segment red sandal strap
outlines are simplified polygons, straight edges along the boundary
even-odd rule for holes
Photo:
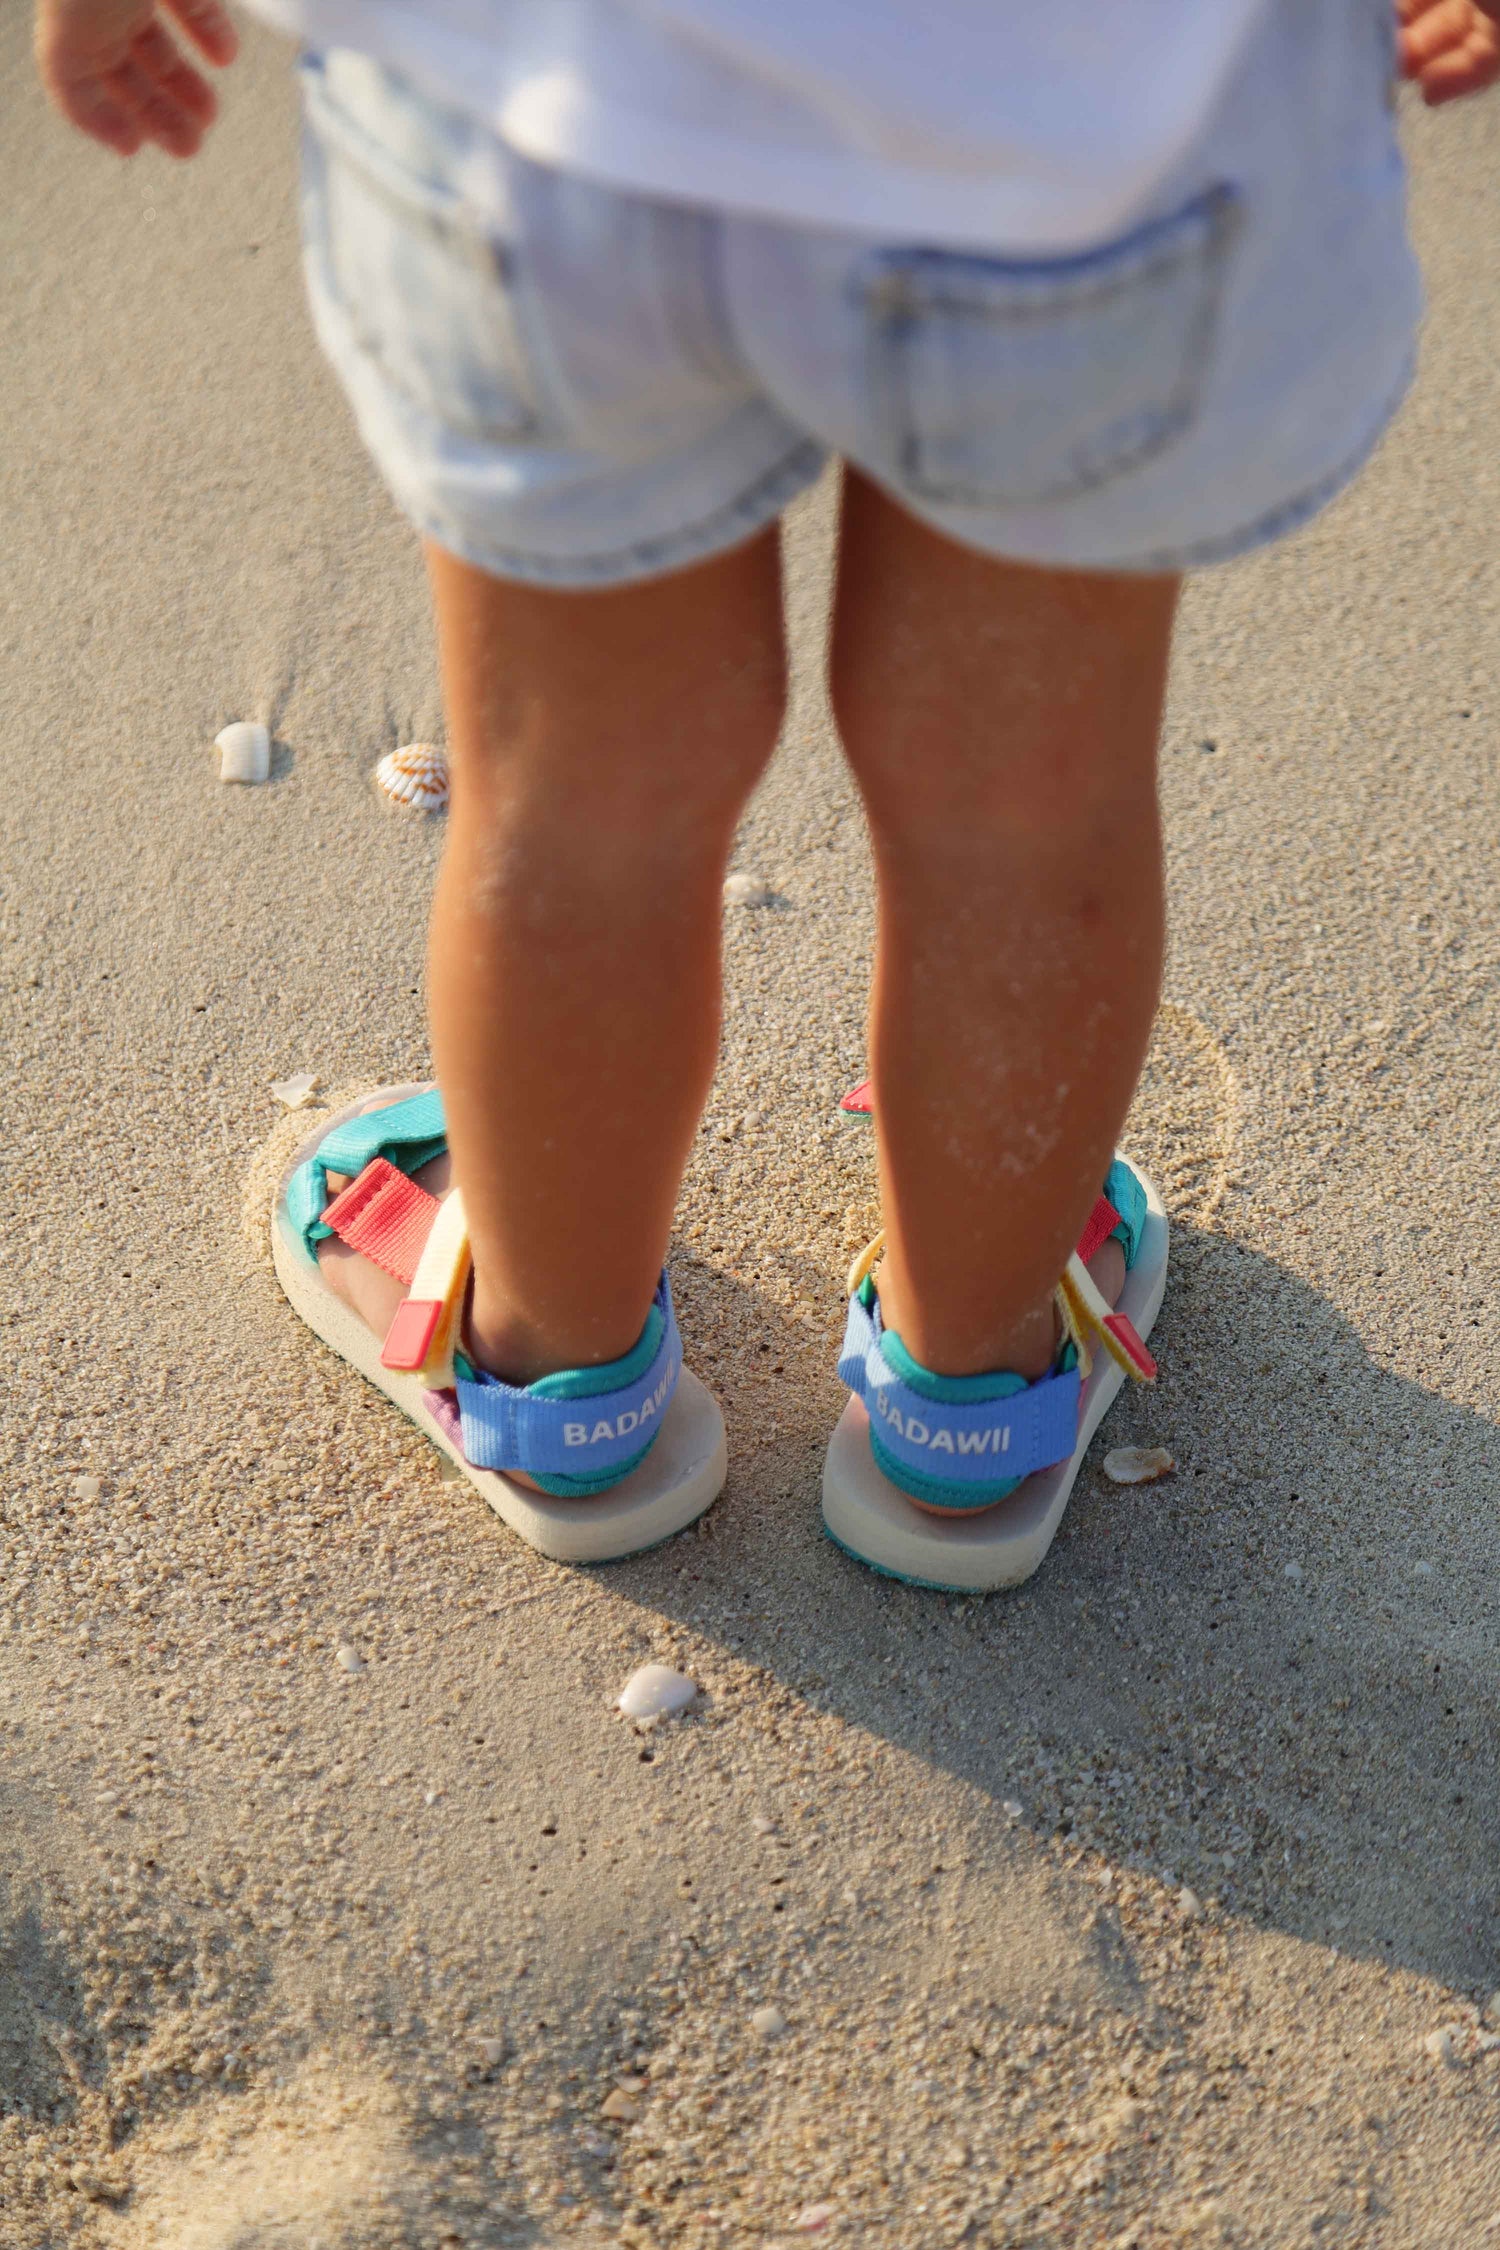
[[[1100,1194],[1077,1245],[1077,1255],[1085,1265],[1112,1235],[1121,1218],[1121,1214],[1104,1194]]]
[[[1135,1379],[1154,1383],[1157,1373],[1157,1363],[1129,1317],[1117,1311],[1110,1315],[1103,1324],[1130,1362],[1129,1371]]]
[[[385,1159],[377,1157],[323,1210],[322,1219],[342,1241],[404,1284],[410,1285],[439,1207],[438,1200]]]

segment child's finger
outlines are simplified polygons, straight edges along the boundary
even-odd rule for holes
[[[216,114],[217,102],[212,88],[197,70],[188,63],[159,24],[153,23],[136,37],[130,55],[155,82],[165,96],[206,125]]]
[[[129,59],[106,76],[103,82],[107,93],[130,115],[144,135],[170,155],[185,157],[194,154],[202,141],[203,129],[198,119],[183,110],[134,59]]]
[[[144,136],[136,121],[93,80],[74,83],[67,91],[63,105],[70,120],[91,137],[122,156],[131,156],[141,148]]]
[[[1437,4],[1407,21],[1400,40],[1403,68],[1408,76],[1419,77],[1431,63],[1451,50],[1463,47],[1473,28],[1476,14],[1471,0],[1437,0]]]
[[[1441,106],[1447,102],[1482,91],[1500,80],[1500,39],[1494,25],[1486,19],[1461,47],[1439,56],[1423,71],[1420,82],[1423,98],[1429,106]]]
[[[163,4],[209,61],[222,68],[233,61],[238,51],[238,38],[234,24],[219,0],[163,0]]]

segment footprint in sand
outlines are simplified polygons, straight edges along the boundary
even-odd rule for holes
[[[1221,1045],[1197,1017],[1175,1002],[1163,1002],[1158,1013],[1143,1073],[1121,1140],[1156,1181],[1173,1223],[1210,1228],[1229,1187],[1240,1112],[1240,1083]]]
[[[1163,1002],[1156,1018],[1145,1066],[1122,1138],[1123,1146],[1138,1158],[1160,1187],[1170,1215],[1177,1221],[1203,1228],[1211,1224],[1227,1189],[1239,1114],[1239,1083],[1222,1047],[1202,1022],[1176,1002]],[[867,1079],[849,1090],[839,1105],[845,1116],[869,1117],[874,1107]]]

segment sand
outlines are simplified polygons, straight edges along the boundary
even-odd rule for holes
[[[387,2246],[959,2245],[1055,2250],[1225,2244],[1451,2250],[1500,2228],[1500,1902],[1497,1884],[1496,1000],[1500,455],[1494,443],[1500,106],[1411,122],[1433,311],[1421,385],[1374,470],[1308,535],[1190,592],[1163,752],[1175,930],[1166,1004],[1131,1135],[1166,1187],[1179,1231],[1156,1388],[1111,1415],[1045,1570],[1017,1597],[955,1602],[877,1581],[820,1539],[816,1506],[845,1258],[876,1218],[870,1141],[834,1111],[860,1066],[871,921],[865,841],[817,686],[829,495],[797,508],[787,534],[797,702],[736,854],[774,902],[730,912],[724,1064],[684,1200],[676,1263],[688,1349],[724,1398],[734,1466],[703,1531],[606,1572],[559,1571],[520,1548],[415,1434],[293,1321],[242,1222],[247,1183],[279,1121],[270,1081],[315,1069],[324,1093],[423,1073],[422,925],[442,828],[383,812],[368,779],[383,750],[441,729],[420,566],[313,351],[295,273],[292,108],[282,52],[253,36],[203,161],[118,168],[44,115],[16,10],[0,22],[5,267],[0,875],[7,1376],[0,1402],[0,2241],[6,2250],[387,2250]],[[644,1659],[691,1672],[706,1701],[644,1736],[610,1706]],[[262,790],[221,787],[211,738],[241,716],[271,725],[277,770]],[[1168,1445],[1174,1478],[1123,1491],[1098,1466],[1119,1443]]]

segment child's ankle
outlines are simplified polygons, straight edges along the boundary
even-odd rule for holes
[[[465,1327],[464,1350],[477,1368],[512,1387],[524,1388],[551,1376],[610,1365],[629,1356],[640,1340],[643,1322],[636,1320],[629,1334],[618,1340],[591,1321],[587,1334],[559,1335],[524,1319],[515,1309],[490,1297],[476,1282]]]
[[[590,1348],[587,1336],[551,1338],[522,1330],[514,1319],[492,1319],[486,1328],[482,1302],[477,1321],[471,1314],[456,1367],[466,1442],[471,1414],[488,1428],[497,1393],[509,1395],[510,1405],[500,1407],[500,1442],[509,1453],[518,1443],[513,1417],[525,1405],[530,1411],[559,1409],[568,1420],[567,1445],[585,1448],[602,1438],[610,1449],[607,1460],[581,1454],[575,1466],[524,1469],[495,1460],[513,1480],[559,1498],[586,1498],[611,1488],[638,1467],[655,1442],[680,1364],[680,1348],[665,1286],[655,1294],[632,1344],[607,1359]],[[594,1324],[593,1334],[608,1337],[603,1321]]]
[[[879,1295],[884,1331],[897,1336],[912,1359],[932,1375],[944,1378],[966,1378],[1004,1371],[1033,1382],[1051,1371],[1061,1340],[1059,1318],[1051,1295],[1032,1315],[1004,1327],[959,1325],[949,1314],[934,1321],[924,1320],[919,1307],[894,1280],[887,1267],[879,1274]]]
[[[949,1312],[936,1322],[925,1321],[889,1257],[878,1274],[882,1321],[887,1332],[896,1334],[913,1360],[936,1377],[961,1378],[1003,1371],[1035,1381],[1053,1370],[1064,1332],[1053,1294],[1030,1317],[1011,1327],[961,1330]],[[1110,1305],[1118,1303],[1126,1273],[1125,1254],[1119,1242],[1108,1240],[1089,1259],[1089,1271]]]

